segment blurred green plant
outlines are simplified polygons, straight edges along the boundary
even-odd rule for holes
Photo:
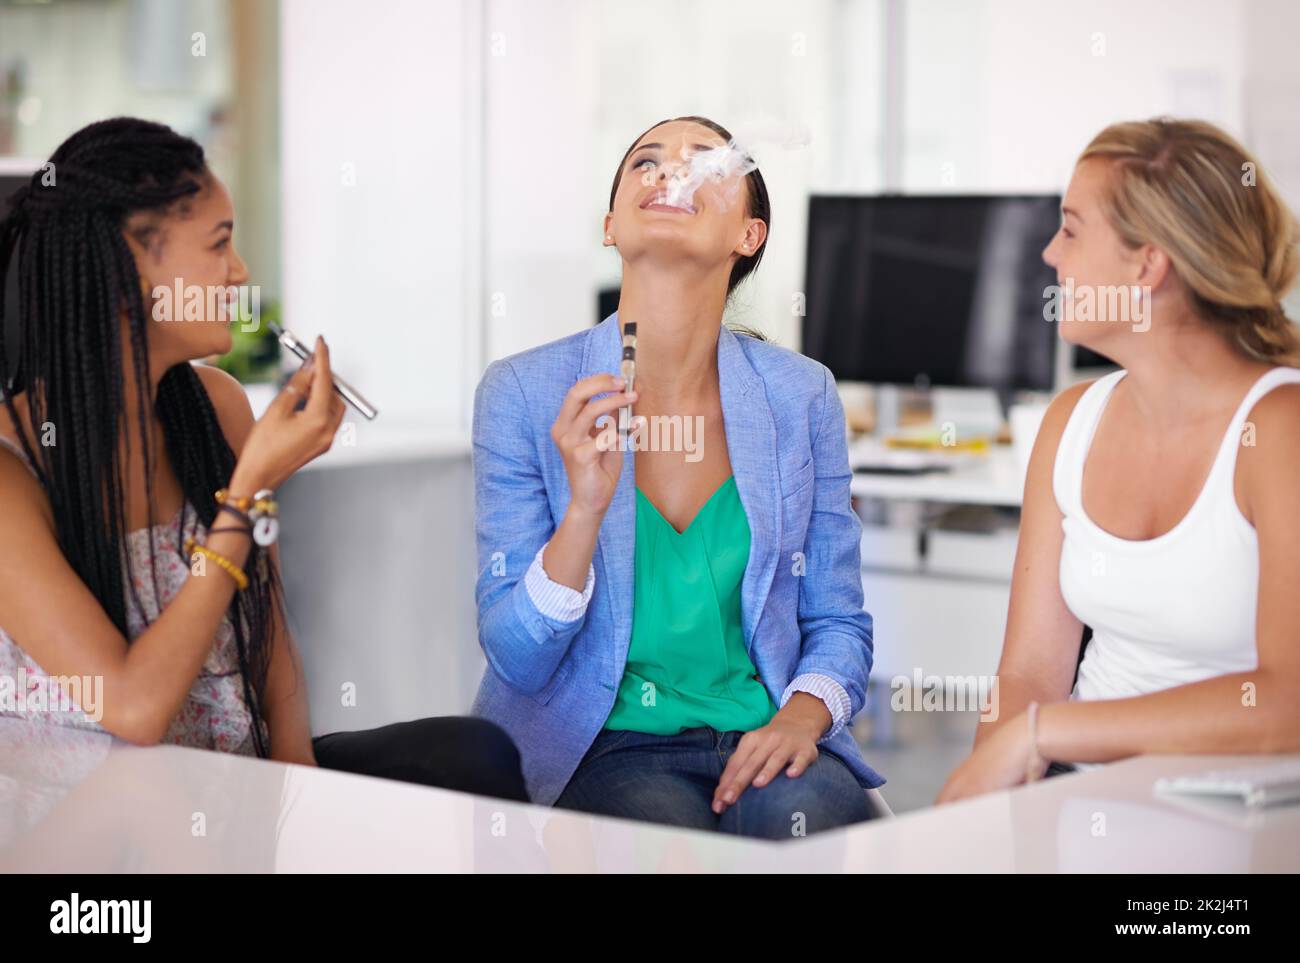
[[[233,343],[231,351],[216,360],[215,365],[233,376],[243,384],[274,382],[279,379],[281,364],[281,345],[270,329],[268,322],[281,323],[281,310],[279,302],[273,301],[262,306],[259,327],[253,331],[245,331],[242,324],[237,321],[231,328]]]

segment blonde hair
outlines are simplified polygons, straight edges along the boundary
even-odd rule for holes
[[[1300,366],[1300,336],[1280,304],[1300,270],[1300,226],[1254,158],[1233,137],[1206,121],[1159,119],[1110,125],[1093,139],[1079,159],[1104,158],[1111,162],[1111,178],[1103,202],[1108,218],[1126,245],[1135,248],[1149,242],[1166,252],[1186,289],[1196,314],[1228,333],[1249,356],[1273,363]]]

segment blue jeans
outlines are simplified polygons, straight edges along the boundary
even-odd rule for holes
[[[873,814],[864,790],[841,760],[825,750],[803,774],[791,780],[783,771],[765,787],[749,786],[721,816],[711,810],[714,790],[743,733],[718,731],[706,726],[667,736],[602,729],[555,805],[584,812],[769,839],[786,839],[870,819]]]

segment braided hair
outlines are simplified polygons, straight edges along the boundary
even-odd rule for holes
[[[115,118],[85,126],[60,145],[45,166],[11,196],[9,213],[0,224],[0,333],[4,330],[3,286],[11,258],[18,250],[18,352],[12,364],[0,335],[0,391],[20,441],[51,504],[60,551],[126,638],[128,591],[142,610],[127,568],[124,461],[118,445],[125,433],[128,452],[135,434],[140,440],[149,509],[152,521],[155,420],[161,426],[165,450],[186,499],[178,520],[178,547],[191,510],[208,527],[218,513],[214,493],[229,482],[236,460],[196,371],[187,361],[165,371],[152,402],[147,317],[139,271],[125,236],[128,216],[138,212],[168,213],[173,206],[202,191],[211,178],[201,146],[163,125],[133,118]],[[253,543],[248,561],[249,588],[235,594],[229,610],[255,750],[260,757],[269,755],[261,708],[280,593],[278,580],[262,549]],[[27,395],[27,424],[36,439],[47,424],[57,425],[58,443],[34,448],[21,426],[13,396]],[[133,366],[138,424],[125,426],[124,363]],[[123,358],[121,325],[125,315],[131,357]],[[153,528],[148,529],[151,569],[155,559]]]

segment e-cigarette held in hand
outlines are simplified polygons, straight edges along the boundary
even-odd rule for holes
[[[379,411],[357,391],[336,374],[332,374],[333,385],[336,392],[363,416],[368,420],[375,420]],[[311,353],[303,343],[290,332],[273,322],[268,322],[268,326],[283,346],[304,362],[310,358]]]
[[[620,374],[626,382],[624,390],[627,394],[634,390],[636,337],[637,326],[635,322],[625,322],[623,326],[623,344]],[[619,409],[619,430],[620,442],[625,443],[632,424],[632,406],[629,404]]]

